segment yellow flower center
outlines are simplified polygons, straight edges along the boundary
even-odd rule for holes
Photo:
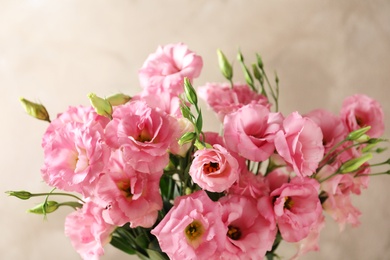
[[[185,235],[188,241],[191,243],[198,239],[203,235],[204,231],[204,229],[200,221],[196,220],[193,221],[193,222],[188,225],[185,229]]]

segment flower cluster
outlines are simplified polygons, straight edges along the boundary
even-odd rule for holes
[[[80,197],[66,193],[47,192],[45,202],[32,212],[46,214],[52,212],[62,205],[72,206],[76,210],[65,219],[65,231],[77,252],[85,259],[97,259],[104,253],[103,246],[108,243],[130,254],[136,254],[142,258],[175,259],[261,259],[266,256],[271,260],[276,254],[275,250],[282,240],[300,245],[294,259],[311,250],[318,250],[318,237],[324,225],[324,212],[330,215],[342,228],[347,224],[358,225],[360,212],[352,203],[351,194],[361,194],[361,189],[367,188],[370,176],[389,173],[371,172],[373,166],[367,162],[374,154],[382,151],[376,144],[383,142],[384,116],[380,104],[368,96],[356,95],[346,98],[338,115],[323,109],[317,109],[303,115],[297,112],[285,114],[278,111],[279,82],[278,76],[272,84],[267,76],[260,54],[250,70],[245,64],[243,56],[239,52],[238,59],[245,75],[246,84],[233,82],[232,66],[223,53],[218,51],[220,69],[229,83],[208,83],[194,90],[193,81],[201,73],[202,58],[183,44],[170,44],[159,48],[147,58],[139,72],[140,83],[143,90],[132,98],[121,93],[104,99],[90,93],[91,106],[79,106],[71,107],[51,121],[45,108],[38,104],[22,102],[31,114],[50,123],[43,137],[44,164],[41,170],[43,180],[50,186],[73,194],[78,193]],[[197,96],[203,99],[221,122],[221,133],[202,131],[203,118]],[[77,201],[60,203],[49,201],[48,196],[61,195],[77,197]],[[40,195],[22,191],[8,193],[24,199]]]

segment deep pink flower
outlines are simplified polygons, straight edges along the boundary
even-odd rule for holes
[[[181,43],[176,44],[171,44],[158,47],[155,53],[150,54],[139,71],[139,77],[141,86],[145,88],[147,92],[156,93],[162,90],[177,94],[183,93],[183,79],[186,77],[191,80],[199,76],[203,65],[202,58],[189,50],[187,46]]]
[[[317,109],[312,111],[304,116],[307,117],[314,121],[321,129],[323,136],[323,143],[325,150],[326,154],[330,149],[341,141],[347,136],[348,132],[343,123],[341,119],[337,116],[326,110],[322,109]]]
[[[303,118],[296,111],[283,120],[283,129],[277,133],[274,140],[276,149],[279,154],[294,171],[299,176],[309,176],[313,174],[317,168],[320,161],[323,157],[324,153],[324,147],[322,143],[323,137],[320,127],[308,118]]]
[[[213,202],[204,191],[198,191],[190,195],[178,197],[175,200],[173,207],[163,219],[151,232],[158,239],[161,249],[172,259],[219,259],[219,256],[224,248],[225,239],[227,231],[227,227],[223,224],[222,219],[221,205],[217,202]]]
[[[297,242],[308,236],[309,233],[312,227],[316,222],[322,213],[322,209],[320,201],[318,197],[319,189],[319,184],[315,179],[295,177],[288,183],[283,184],[281,187],[273,191],[270,196],[274,198],[274,210],[276,219],[282,238],[288,242]]]
[[[211,107],[216,114],[222,123],[225,116],[233,112],[246,105],[251,104],[259,104],[269,108],[270,104],[265,96],[258,94],[252,90],[248,85],[244,84],[234,84],[232,88],[229,84],[211,83],[207,83],[206,85],[198,88],[198,96],[205,100],[209,107]]]
[[[257,104],[251,104],[244,106],[235,112],[227,115],[224,120],[224,137],[226,145],[229,149],[252,161],[264,161],[268,159],[275,150],[274,140],[276,132],[281,129],[282,115],[279,113],[270,113],[267,107]]]
[[[46,142],[44,148],[44,164],[41,170],[43,179],[51,186],[64,190],[82,193],[86,197],[90,196],[95,186],[99,176],[104,172],[111,150],[103,141],[103,130],[100,124],[92,125],[88,127],[80,123],[74,122],[69,122],[60,126],[50,133],[50,141]]]
[[[121,226],[129,222],[131,227],[135,227],[140,226],[148,228],[154,224],[157,218],[158,212],[162,207],[162,199],[159,190],[159,183],[162,173],[146,174],[138,171],[127,165],[123,159],[122,152],[118,149],[111,157],[108,166],[109,172],[100,178],[96,188],[96,196],[98,197],[100,205],[106,209],[103,212],[103,218],[106,222],[117,226]]]
[[[65,235],[69,237],[73,246],[83,259],[87,260],[93,259],[98,260],[100,256],[104,254],[103,246],[109,243],[111,239],[111,234],[115,229],[116,227],[105,222],[102,217],[102,211],[103,209],[90,200],[89,202],[85,203],[82,208],[68,215],[65,220]]]
[[[271,249],[276,236],[277,230],[275,219],[272,217],[269,220],[268,216],[272,216],[272,206],[267,197],[263,197],[259,203],[262,207],[257,208],[258,200],[246,196],[230,195],[221,198],[219,201],[221,203],[223,211],[222,219],[228,230],[226,234],[225,250],[223,250],[220,259],[263,259],[265,253]]]
[[[167,151],[172,142],[177,141],[172,133],[176,131],[173,118],[166,114],[150,107],[144,101],[132,101],[116,108],[113,113],[113,119],[110,121],[105,130],[107,144],[113,148],[122,150],[124,155],[124,160],[138,171],[145,172],[159,172],[166,166],[169,160]]]
[[[365,95],[357,94],[346,98],[343,103],[340,113],[341,118],[349,132],[353,131],[366,126],[371,126],[371,129],[366,133],[371,137],[377,138],[381,136],[384,131],[384,116],[382,108],[380,104],[375,100]]]
[[[196,151],[194,155],[194,158],[190,167],[189,173],[193,181],[197,184],[203,189],[213,192],[222,192],[227,189],[238,179],[239,173],[239,166],[237,161],[225,148],[220,145],[214,145],[213,148],[207,148]]]

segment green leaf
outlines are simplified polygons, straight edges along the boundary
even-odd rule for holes
[[[150,249],[146,249],[146,251],[148,254],[150,258],[150,259],[157,260],[165,260],[169,259],[166,255],[160,252],[155,251]]]
[[[193,141],[196,137],[196,133],[192,132],[188,132],[184,133],[181,137],[178,142],[180,146],[181,145],[182,145],[189,142]]]
[[[110,242],[111,245],[120,250],[128,254],[133,255],[136,253],[136,250],[130,246],[130,244],[116,236],[112,236],[112,238]]]
[[[201,111],[199,111],[199,113],[196,123],[196,128],[198,133],[201,133],[202,131],[203,124],[203,120]]]

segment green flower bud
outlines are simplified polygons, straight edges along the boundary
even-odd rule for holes
[[[182,145],[186,143],[191,142],[196,138],[196,133],[192,132],[186,132],[186,133],[182,135],[178,142],[180,146],[181,145]]]
[[[93,93],[89,93],[88,96],[89,99],[91,104],[97,113],[98,114],[109,118],[112,119],[112,107],[110,103],[110,102],[105,99],[101,98],[97,96]]]
[[[357,140],[356,141],[365,134],[371,129],[371,126],[367,126],[362,128],[361,128],[351,132],[347,137],[347,140],[353,141]]]
[[[256,54],[257,60],[257,64],[260,69],[263,69],[264,65],[261,57],[259,54]]]
[[[196,92],[191,83],[189,79],[188,78],[184,78],[184,88],[187,99],[191,104],[196,105],[198,101]]]
[[[46,109],[43,105],[32,102],[22,97],[21,96],[20,101],[21,103],[28,115],[29,114],[31,116],[40,120],[42,120],[50,122],[49,114],[48,113]]]
[[[224,77],[230,81],[231,81],[233,76],[233,72],[231,64],[229,62],[226,57],[220,49],[217,50],[218,60],[219,66],[222,73]]]
[[[355,171],[359,169],[360,165],[361,167],[362,165],[373,157],[371,153],[365,153],[367,154],[363,154],[361,157],[352,159],[346,162],[342,165],[341,164],[340,171],[342,173],[350,173]]]
[[[51,213],[58,209],[60,205],[55,201],[48,201],[45,203],[46,202],[39,204],[33,208],[28,210],[29,213],[39,214],[43,214],[44,215],[48,213]]]
[[[263,78],[262,80],[262,75],[256,64],[252,64],[252,68],[254,77],[261,82],[262,82]]]
[[[131,100],[131,97],[127,95],[120,93],[116,93],[118,94],[114,94],[107,97],[106,99],[111,105],[112,106],[117,106],[122,105],[126,103]]]
[[[20,199],[25,200],[26,200],[32,197],[32,194],[30,192],[26,191],[6,191],[6,193],[10,196],[14,196]]]

